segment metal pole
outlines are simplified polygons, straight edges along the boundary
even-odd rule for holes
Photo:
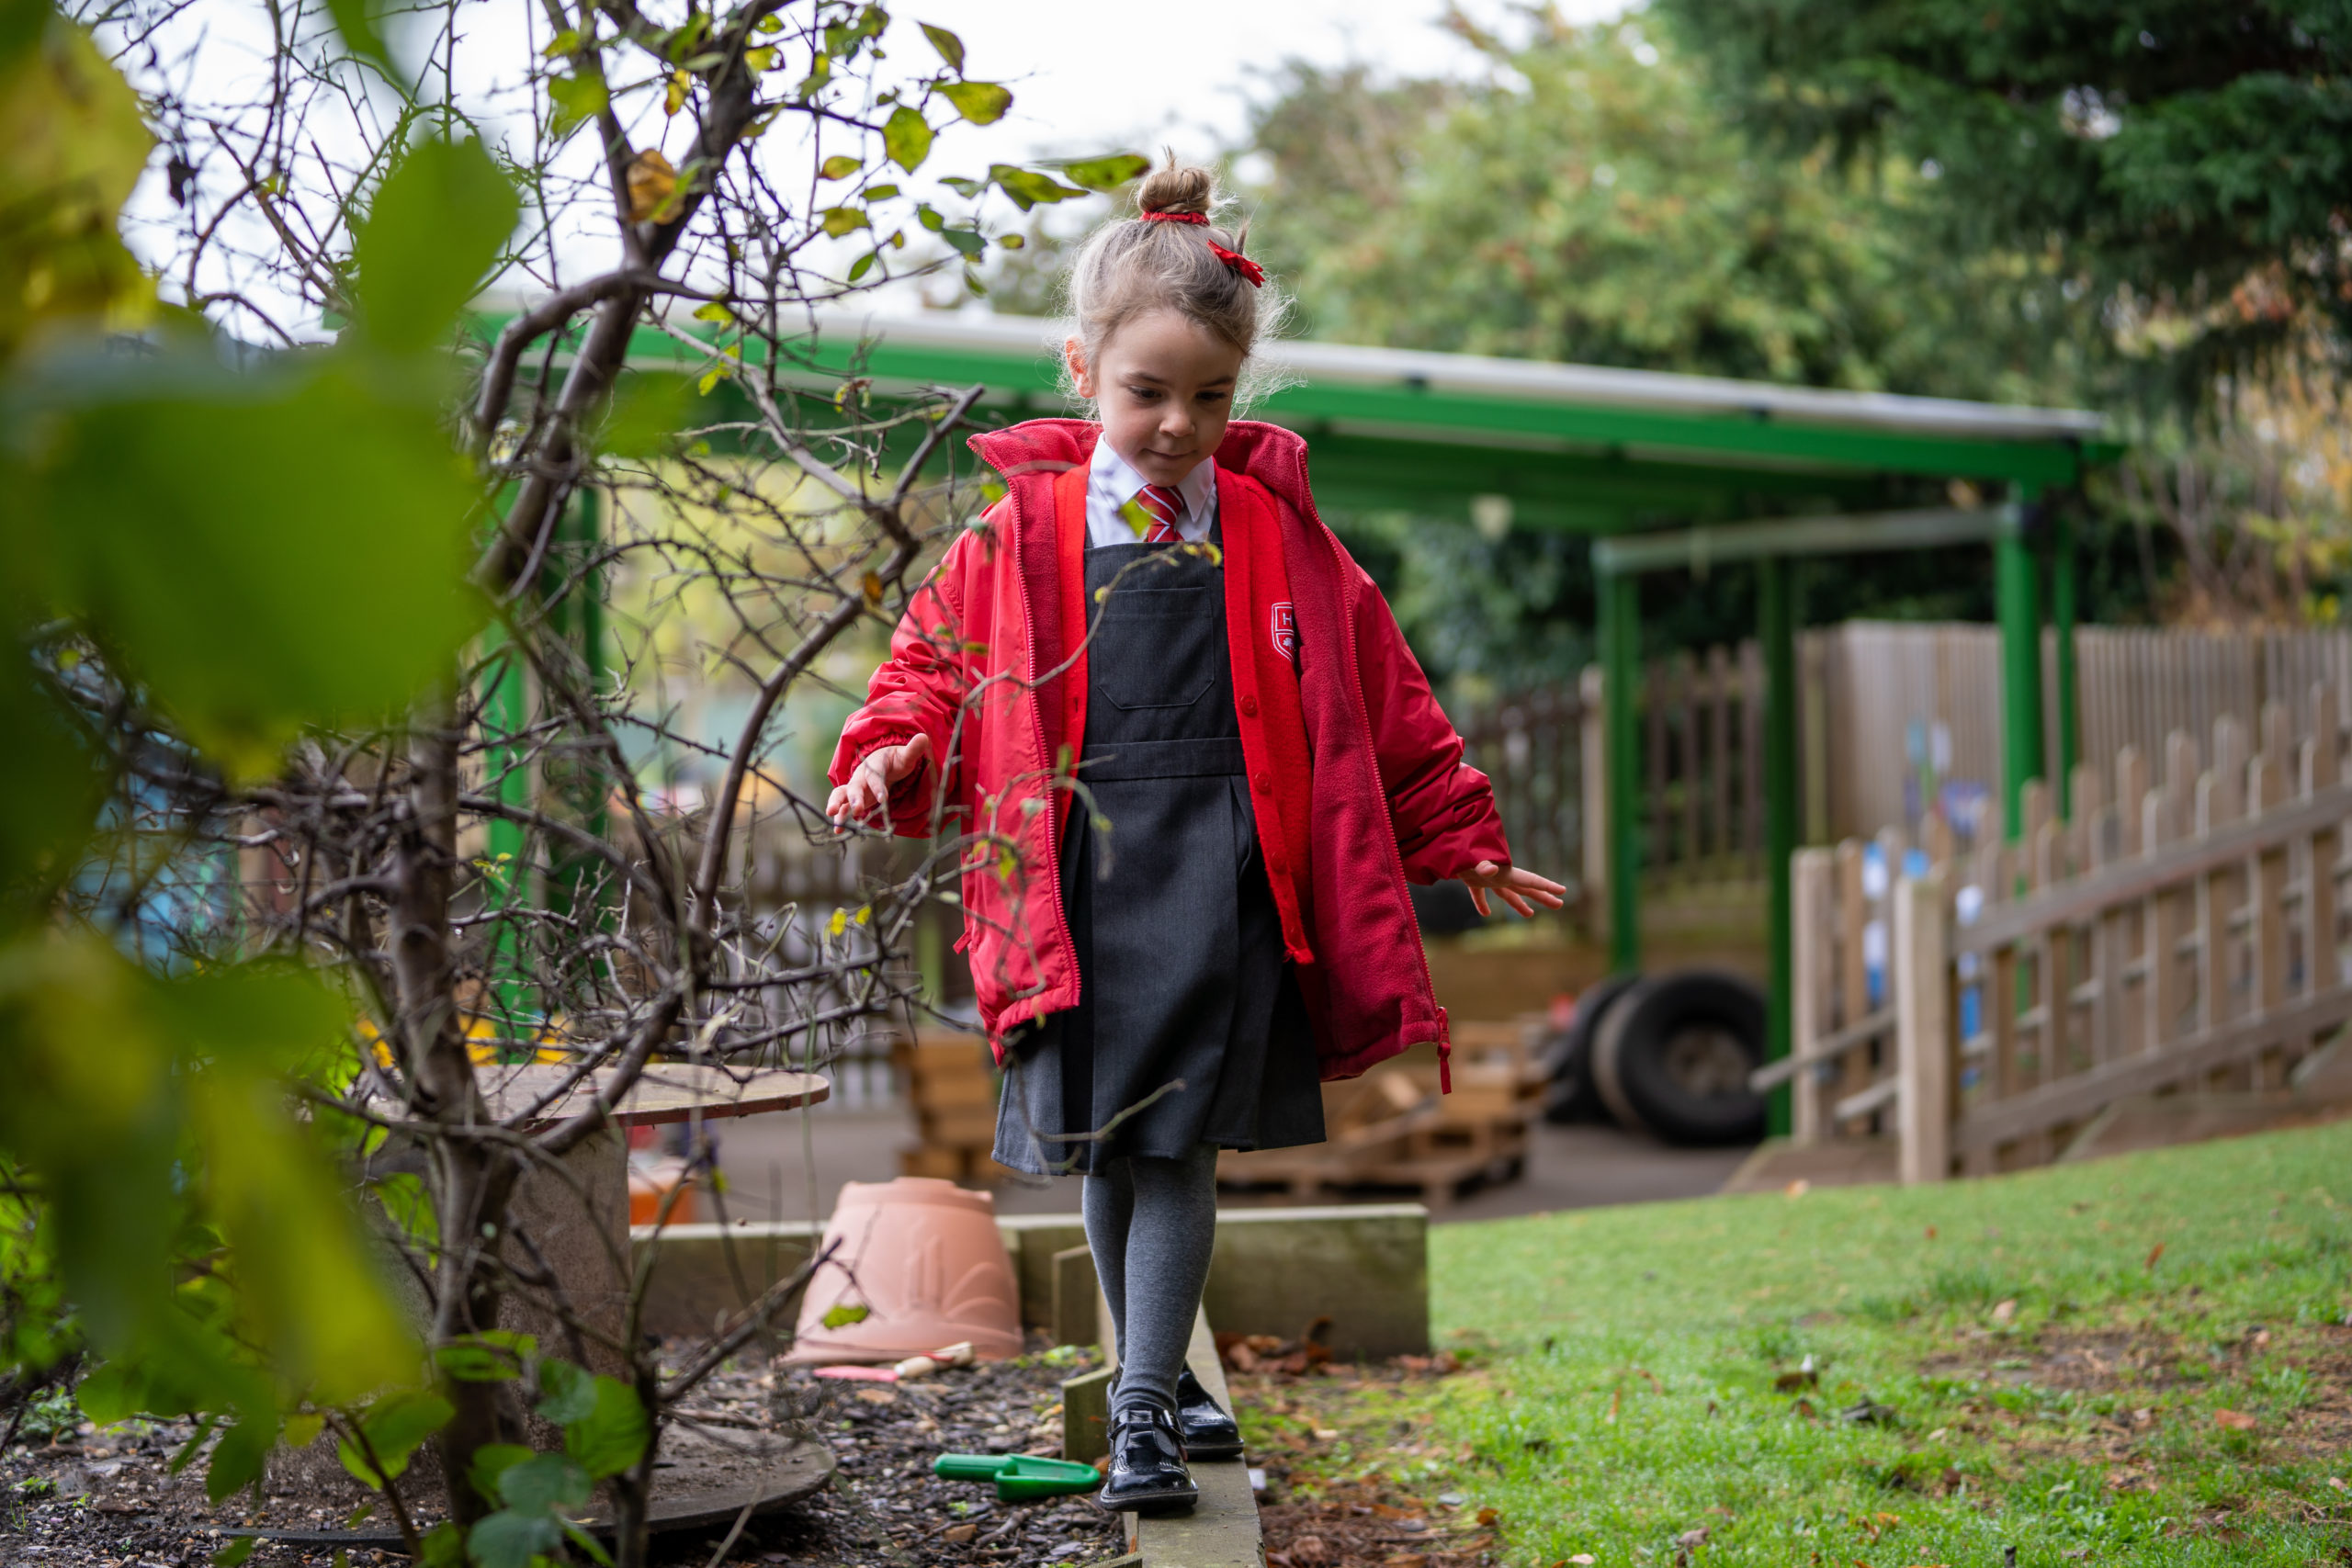
[[[1793,565],[1781,557],[1758,561],[1758,632],[1766,675],[1763,779],[1766,831],[1768,986],[1765,1052],[1767,1061],[1783,1059],[1792,1048],[1791,1003],[1793,987],[1792,886],[1792,863],[1798,839],[1797,733],[1797,687],[1795,673]],[[1770,1091],[1768,1128],[1775,1135],[1787,1135],[1791,1126],[1791,1100],[1786,1084]]]
[[[2018,840],[2022,831],[2022,792],[2027,782],[2043,776],[2039,594],[2034,559],[2019,526],[2005,532],[1996,540],[1996,584],[2003,683],[2004,819],[2009,840]],[[2020,486],[2012,513],[2019,517],[2031,498],[2031,491]]]
[[[2060,814],[2064,820],[2073,820],[2072,775],[2080,755],[2078,681],[2075,645],[2077,572],[2072,520],[2063,515],[2056,520],[2052,567],[2052,616],[2055,636],[2056,738],[2059,754],[2056,783]]]
[[[1600,579],[1600,637],[1603,674],[1607,881],[1609,938],[1611,973],[1636,974],[1640,965],[1638,849],[1634,815],[1639,795],[1637,718],[1637,693],[1640,677],[1638,578],[1613,574]]]

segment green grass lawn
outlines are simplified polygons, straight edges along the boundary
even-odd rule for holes
[[[2352,1123],[1927,1189],[1863,1189],[1727,1198],[1442,1226],[1430,1235],[1438,1342],[1467,1354],[1470,1370],[1437,1381],[1269,1387],[1246,1419],[1299,1496],[1374,1483],[1393,1497],[1446,1500],[1437,1517],[1498,1510],[1500,1560],[1512,1565],[1677,1563],[1968,1564],[2102,1562],[2352,1564]]]

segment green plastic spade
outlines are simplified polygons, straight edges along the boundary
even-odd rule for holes
[[[1091,1464],[1025,1455],[944,1454],[934,1461],[933,1474],[944,1479],[994,1481],[999,1500],[1010,1502],[1025,1501],[1094,1490],[1102,1484],[1102,1476]]]

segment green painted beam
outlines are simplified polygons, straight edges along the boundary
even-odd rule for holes
[[[1718,527],[1599,539],[1592,547],[1595,572],[1611,574],[1681,569],[1701,571],[1720,563],[1824,555],[1898,551],[1991,540],[2011,525],[2001,511],[1941,510],[1845,514],[1748,521]]]
[[[1735,491],[1796,473],[1962,478],[2044,488],[2073,483],[2084,466],[2080,441],[2071,438],[2006,439],[1800,422],[1759,407],[1744,412],[1702,412],[1438,390],[1407,378],[1393,385],[1312,381],[1277,392],[1256,409],[1258,416],[1315,432],[1319,440],[1344,434],[1377,440],[1442,438],[1444,444],[1492,453],[1545,446],[1710,468],[1719,490]],[[1045,353],[884,339],[865,345],[824,345],[793,378],[829,387],[844,375],[867,376],[883,394],[926,386],[989,386],[990,406],[1016,413],[1052,412],[1062,404],[1056,367]],[[695,363],[692,349],[664,335],[641,330],[630,363],[641,372],[684,371]],[[759,345],[753,344],[748,370],[759,370]]]
[[[2003,687],[2003,806],[2007,837],[2014,842],[2022,835],[2022,791],[2027,782],[2043,776],[2042,682],[2041,677],[2041,620],[2036,560],[2020,530],[2008,530],[1995,541],[1996,594]],[[2025,491],[2015,502],[2019,510],[2031,502],[2031,491]]]

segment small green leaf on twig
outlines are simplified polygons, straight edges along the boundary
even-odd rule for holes
[[[908,173],[913,173],[926,159],[933,144],[933,131],[919,110],[902,104],[893,110],[885,124],[883,133],[884,146],[888,158]]]
[[[864,1322],[870,1314],[870,1307],[861,1303],[840,1303],[829,1309],[821,1320],[823,1326],[829,1329],[837,1329]]]
[[[919,24],[921,29],[950,69],[960,74],[965,70],[965,48],[959,37],[950,30],[929,24]]]
[[[942,85],[940,91],[966,120],[976,125],[989,125],[1002,118],[1012,105],[1012,94],[1000,84],[975,82],[958,82]]]

